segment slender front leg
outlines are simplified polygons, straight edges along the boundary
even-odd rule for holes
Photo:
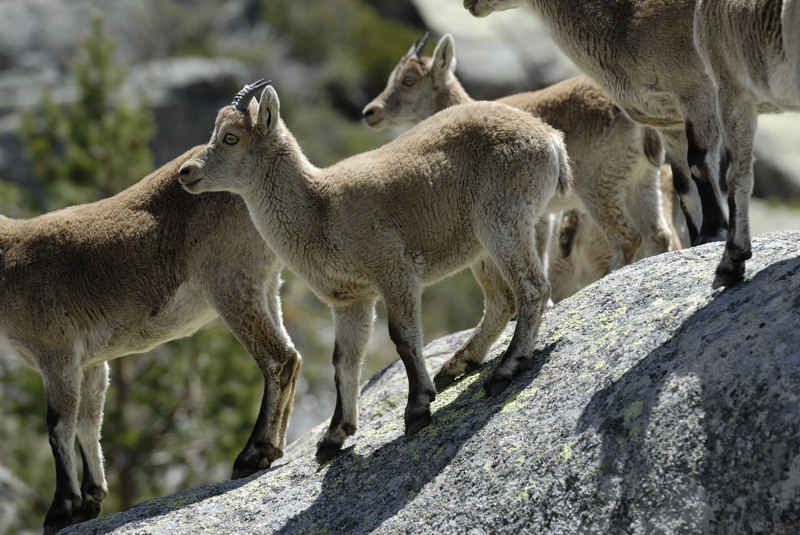
[[[420,312],[421,290],[418,280],[411,278],[406,281],[395,281],[390,285],[385,285],[383,293],[386,306],[389,334],[405,367],[409,383],[408,400],[404,417],[406,435],[412,435],[431,422],[430,404],[435,398],[435,389],[425,365],[422,348],[422,330],[420,324]]]
[[[630,172],[628,168],[616,169],[614,165],[609,165],[609,169],[604,170],[605,174],[598,179],[599,183],[604,185],[602,196],[593,193],[594,202],[586,203],[586,211],[602,230],[608,241],[610,248],[611,256],[608,273],[632,263],[643,240],[642,236],[625,208],[625,197],[628,191],[618,186],[625,181],[624,173]]]
[[[81,387],[80,405],[77,424],[77,436],[83,461],[83,480],[81,486],[82,506],[73,516],[75,522],[81,522],[97,517],[101,510],[101,504],[108,494],[108,488],[104,471],[102,450],[99,442],[102,424],[104,403],[109,381],[109,368],[107,363],[84,369]]]
[[[438,393],[448,386],[459,376],[475,369],[485,358],[491,344],[495,341],[515,312],[515,301],[513,292],[492,260],[488,256],[475,263],[471,268],[484,293],[485,304],[482,318],[468,339],[441,368],[433,378]]]
[[[264,390],[257,420],[247,443],[234,462],[232,474],[233,479],[244,477],[269,467],[273,461],[282,457],[286,430],[293,405],[295,384],[299,373],[301,360],[300,356],[293,346],[283,326],[278,291],[280,265],[273,261],[263,279],[254,279],[253,274],[265,269],[264,266],[249,266],[242,264],[240,273],[224,272],[217,283],[208,285],[211,292],[207,298],[234,335],[251,354],[256,361],[264,379]]]
[[[78,484],[75,456],[75,444],[76,430],[80,400],[81,378],[81,370],[72,355],[51,355],[42,359],[42,373],[47,401],[47,421],[49,440],[55,461],[56,475],[56,487],[53,501],[45,517],[44,528],[44,535],[54,534],[66,526],[74,523],[73,515],[80,509],[82,501]]]
[[[730,230],[722,258],[716,269],[715,277],[712,286],[716,288],[733,285],[743,280],[745,269],[745,261],[752,256],[749,222],[749,202],[753,187],[753,140],[757,124],[757,113],[752,103],[734,87],[720,87],[719,96],[720,117],[723,130],[726,159],[729,163],[727,176]]]
[[[355,433],[358,421],[358,394],[361,365],[365,348],[374,322],[374,299],[354,301],[346,305],[334,307],[335,337],[333,360],[337,398],[335,409],[328,430],[318,443],[316,457],[318,462],[324,463],[338,454],[347,437]]]

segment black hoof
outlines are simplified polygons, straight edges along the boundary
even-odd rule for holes
[[[451,375],[443,374],[437,374],[434,378],[434,385],[437,393],[441,392],[449,386],[455,381],[455,376]]]
[[[238,467],[234,466],[231,477],[232,480],[244,478],[249,476],[259,471],[259,469],[248,467]]]
[[[416,415],[406,418],[405,427],[405,435],[410,436],[416,434],[421,429],[429,425],[432,419],[431,416],[430,409],[426,407],[424,411]]]
[[[485,393],[487,397],[493,397],[497,395],[507,388],[507,386],[513,381],[508,378],[493,378],[485,383],[484,387]]]
[[[713,279],[712,288],[717,289],[721,287],[730,287],[744,280],[744,275],[745,267],[744,263],[733,264],[731,268],[720,266],[717,267],[714,280]]]
[[[73,513],[72,518],[73,522],[78,523],[87,521],[98,517],[101,511],[101,505],[99,502],[89,499],[85,499],[79,509]]]
[[[323,439],[318,444],[316,454],[316,459],[318,463],[323,464],[329,461],[335,457],[341,452],[342,444],[326,441]]]
[[[283,456],[283,451],[266,442],[259,441],[255,446],[249,445],[242,451],[234,462],[231,479],[238,479],[250,476],[257,472],[269,468],[273,462]]]
[[[64,512],[52,513],[54,512],[48,512],[44,522],[43,535],[54,535],[64,528],[75,523],[70,513]]]

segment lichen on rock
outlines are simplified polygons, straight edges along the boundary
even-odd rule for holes
[[[495,398],[486,398],[482,386],[509,339],[511,325],[481,368],[455,383],[433,402],[433,423],[413,437],[404,437],[401,421],[408,384],[399,361],[368,382],[362,392],[361,426],[337,458],[320,467],[314,460],[314,444],[321,427],[287,447],[286,456],[270,469],[244,480],[225,482],[144,503],[125,513],[110,515],[64,531],[71,534],[324,533],[761,533],[796,533],[800,520],[800,232],[785,232],[755,237],[745,282],[726,290],[711,290],[711,279],[723,244],[713,244],[645,259],[612,274],[544,312],[535,365]],[[464,331],[435,341],[426,347],[429,369],[434,372],[469,335]]]

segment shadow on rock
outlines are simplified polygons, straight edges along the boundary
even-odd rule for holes
[[[358,453],[353,446],[347,448],[328,465],[318,497],[308,508],[290,519],[277,533],[284,535],[300,533],[368,533],[394,516],[413,500],[423,487],[450,468],[451,462],[463,445],[474,437],[504,405],[506,401],[525,389],[536,376],[555,348],[554,343],[538,351],[530,369],[511,383],[504,392],[494,398],[486,398],[483,388],[499,359],[495,358],[481,366],[476,372],[456,381],[450,388],[464,388],[453,400],[433,411],[433,424],[411,437],[401,436],[364,455]],[[399,418],[395,410],[385,418]],[[373,424],[378,426],[384,420],[380,419]],[[497,354],[500,347],[496,347],[492,354]]]
[[[618,533],[647,529],[647,511],[679,510],[691,525],[702,527],[704,532],[726,532],[725,525],[748,525],[747,519],[760,519],[760,525],[750,525],[754,532],[791,533],[800,523],[800,344],[800,257],[767,265],[749,281],[723,291],[681,323],[674,335],[618,378],[594,394],[578,420],[576,434],[593,428],[602,436],[597,493],[600,500],[615,503],[609,528]]]

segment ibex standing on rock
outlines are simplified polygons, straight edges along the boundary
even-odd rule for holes
[[[220,109],[209,145],[182,166],[180,180],[188,192],[231,191],[242,196],[262,237],[288,266],[307,281],[314,292],[333,308],[335,328],[334,365],[338,401],[328,430],[317,446],[317,459],[322,462],[337,454],[347,437],[356,431],[359,374],[364,350],[372,326],[375,300],[382,297],[386,305],[390,335],[407,370],[409,393],[405,416],[406,434],[412,434],[430,422],[430,405],[436,394],[423,360],[420,306],[422,287],[469,265],[486,295],[484,315],[470,338],[436,376],[436,387],[441,389],[484,359],[489,347],[515,313],[518,321],[511,343],[485,388],[491,394],[501,391],[530,361],[549,287],[537,253],[532,227],[552,197],[569,189],[571,175],[561,134],[531,115],[499,103],[473,103],[447,109],[376,150],[351,157],[325,169],[311,165],[281,118],[278,95],[270,85],[264,88],[259,104],[253,97],[263,82],[246,87],[231,106]]]

